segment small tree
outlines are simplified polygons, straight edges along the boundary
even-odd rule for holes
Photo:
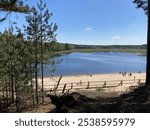
[[[52,23],[49,23],[49,21],[52,15],[52,13],[49,13],[48,9],[46,9],[46,4],[41,0],[39,1],[41,2],[36,4],[38,5],[37,9],[33,6],[29,14],[26,18],[27,24],[28,24],[26,28],[25,26],[26,37],[28,41],[29,40],[33,43],[34,47],[33,50],[35,58],[34,61],[35,73],[35,77],[36,95],[36,99],[37,103],[39,103],[38,94],[38,76],[39,64],[41,64],[41,69],[42,83],[42,87],[41,89],[43,93],[44,84],[43,75],[43,67],[44,59],[46,60],[44,57],[43,50],[45,46],[45,42],[49,42],[54,41],[56,36],[54,33],[57,29],[57,25]],[[42,95],[43,99],[42,102],[44,102],[44,98]]]
[[[41,71],[42,83],[42,87],[41,89],[43,94],[44,84],[43,68],[44,58],[43,49],[45,42],[50,42],[55,41],[56,35],[54,32],[57,30],[57,25],[52,23],[49,23],[49,21],[52,15],[53,14],[48,12],[50,11],[47,9],[46,8],[46,3],[42,3],[44,2],[41,0],[39,1],[41,2],[37,3],[39,11],[39,16],[40,24],[39,22],[40,33],[39,31],[40,35],[40,42],[41,58]],[[44,97],[42,93],[42,102],[44,102]]]
[[[27,17],[26,15],[26,20],[28,25],[23,27],[25,28],[26,37],[27,39],[25,40],[31,41],[29,42],[33,44],[32,52],[34,53],[32,53],[34,56],[33,65],[34,63],[35,79],[36,95],[36,100],[37,104],[39,103],[38,94],[38,68],[39,60],[38,56],[39,52],[38,43],[40,35],[39,34],[40,29],[39,26],[40,22],[38,12],[34,6],[31,9],[30,13],[29,13]]]

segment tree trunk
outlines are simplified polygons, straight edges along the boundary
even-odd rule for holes
[[[13,76],[12,67],[11,70],[11,76],[10,74],[11,78],[10,80],[11,82],[11,90],[12,96],[11,94],[12,98],[11,96],[12,99],[12,101],[13,103],[15,99],[14,96],[14,83],[13,78],[14,80]]]
[[[35,54],[35,78],[36,92],[36,100],[37,104],[39,104],[38,91],[38,57],[37,54],[38,56],[37,48],[38,50],[38,46],[37,43],[38,44],[36,40],[36,45]]]
[[[33,81],[33,79],[32,72],[33,74],[32,69],[32,63],[30,63],[30,74],[31,78],[30,76],[31,80],[30,78],[31,85],[31,89],[32,97],[32,103],[33,109],[35,106],[35,102],[34,97],[35,99],[34,94]]]
[[[44,95],[43,95],[44,94],[44,75],[43,75],[43,44],[42,44],[43,43],[41,39],[41,75],[42,76],[41,79],[42,79],[42,88],[41,91],[42,91],[42,103],[44,103]],[[42,38],[41,38],[42,39]]]
[[[147,60],[146,73],[146,85],[150,86],[150,0],[148,0],[148,23],[147,36]]]
[[[41,17],[40,28],[41,32],[40,33],[40,37],[41,51],[41,85],[42,89],[41,87],[42,97],[42,103],[44,103],[44,81],[43,68],[43,31],[42,30],[43,22]],[[40,8],[40,15],[43,16],[42,12],[44,10]],[[42,5],[43,1],[40,1],[40,5],[42,8]]]

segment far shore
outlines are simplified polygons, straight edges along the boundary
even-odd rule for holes
[[[139,55],[146,56],[146,49],[126,49],[122,48],[121,50],[121,48],[117,49],[113,49],[115,48],[111,49],[107,48],[105,49],[101,48],[103,49],[74,49],[70,50],[62,51],[55,52],[55,54],[65,54],[75,52],[87,53],[96,52],[120,52],[135,53],[139,53]]]

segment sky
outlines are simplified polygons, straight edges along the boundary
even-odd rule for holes
[[[132,3],[132,0],[44,0],[47,4],[48,10],[54,14],[49,22],[57,23],[58,27],[57,34],[57,38],[56,36],[58,42],[89,45],[137,45],[146,44],[147,30],[147,17],[142,9],[135,9],[136,5]],[[2,30],[9,26],[7,21],[16,21],[19,27],[26,24],[24,14],[12,14],[7,20],[0,25]],[[31,6],[36,6],[37,0],[28,0],[28,4]],[[0,15],[1,17],[3,13],[1,13]]]

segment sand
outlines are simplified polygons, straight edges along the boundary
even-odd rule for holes
[[[58,90],[62,91],[63,88],[66,83],[66,90],[68,89],[71,91],[76,91],[82,88],[83,91],[85,89],[89,91],[90,90],[96,90],[101,91],[101,90],[109,93],[114,92],[125,92],[130,90],[131,88],[130,86],[137,86],[140,78],[140,83],[145,82],[146,73],[132,73],[131,77],[128,72],[124,77],[122,74],[116,73],[111,73],[113,74],[96,74],[78,75],[66,76],[62,76],[60,83],[58,87]],[[45,77],[44,80],[44,89],[47,90],[53,89],[53,88],[57,86],[58,81],[60,77],[56,76],[52,76],[54,77]],[[41,87],[41,80],[39,77],[38,81],[39,83],[39,87]],[[121,85],[121,80],[123,81]],[[70,88],[73,87],[73,89]],[[89,89],[86,88],[91,88]]]

